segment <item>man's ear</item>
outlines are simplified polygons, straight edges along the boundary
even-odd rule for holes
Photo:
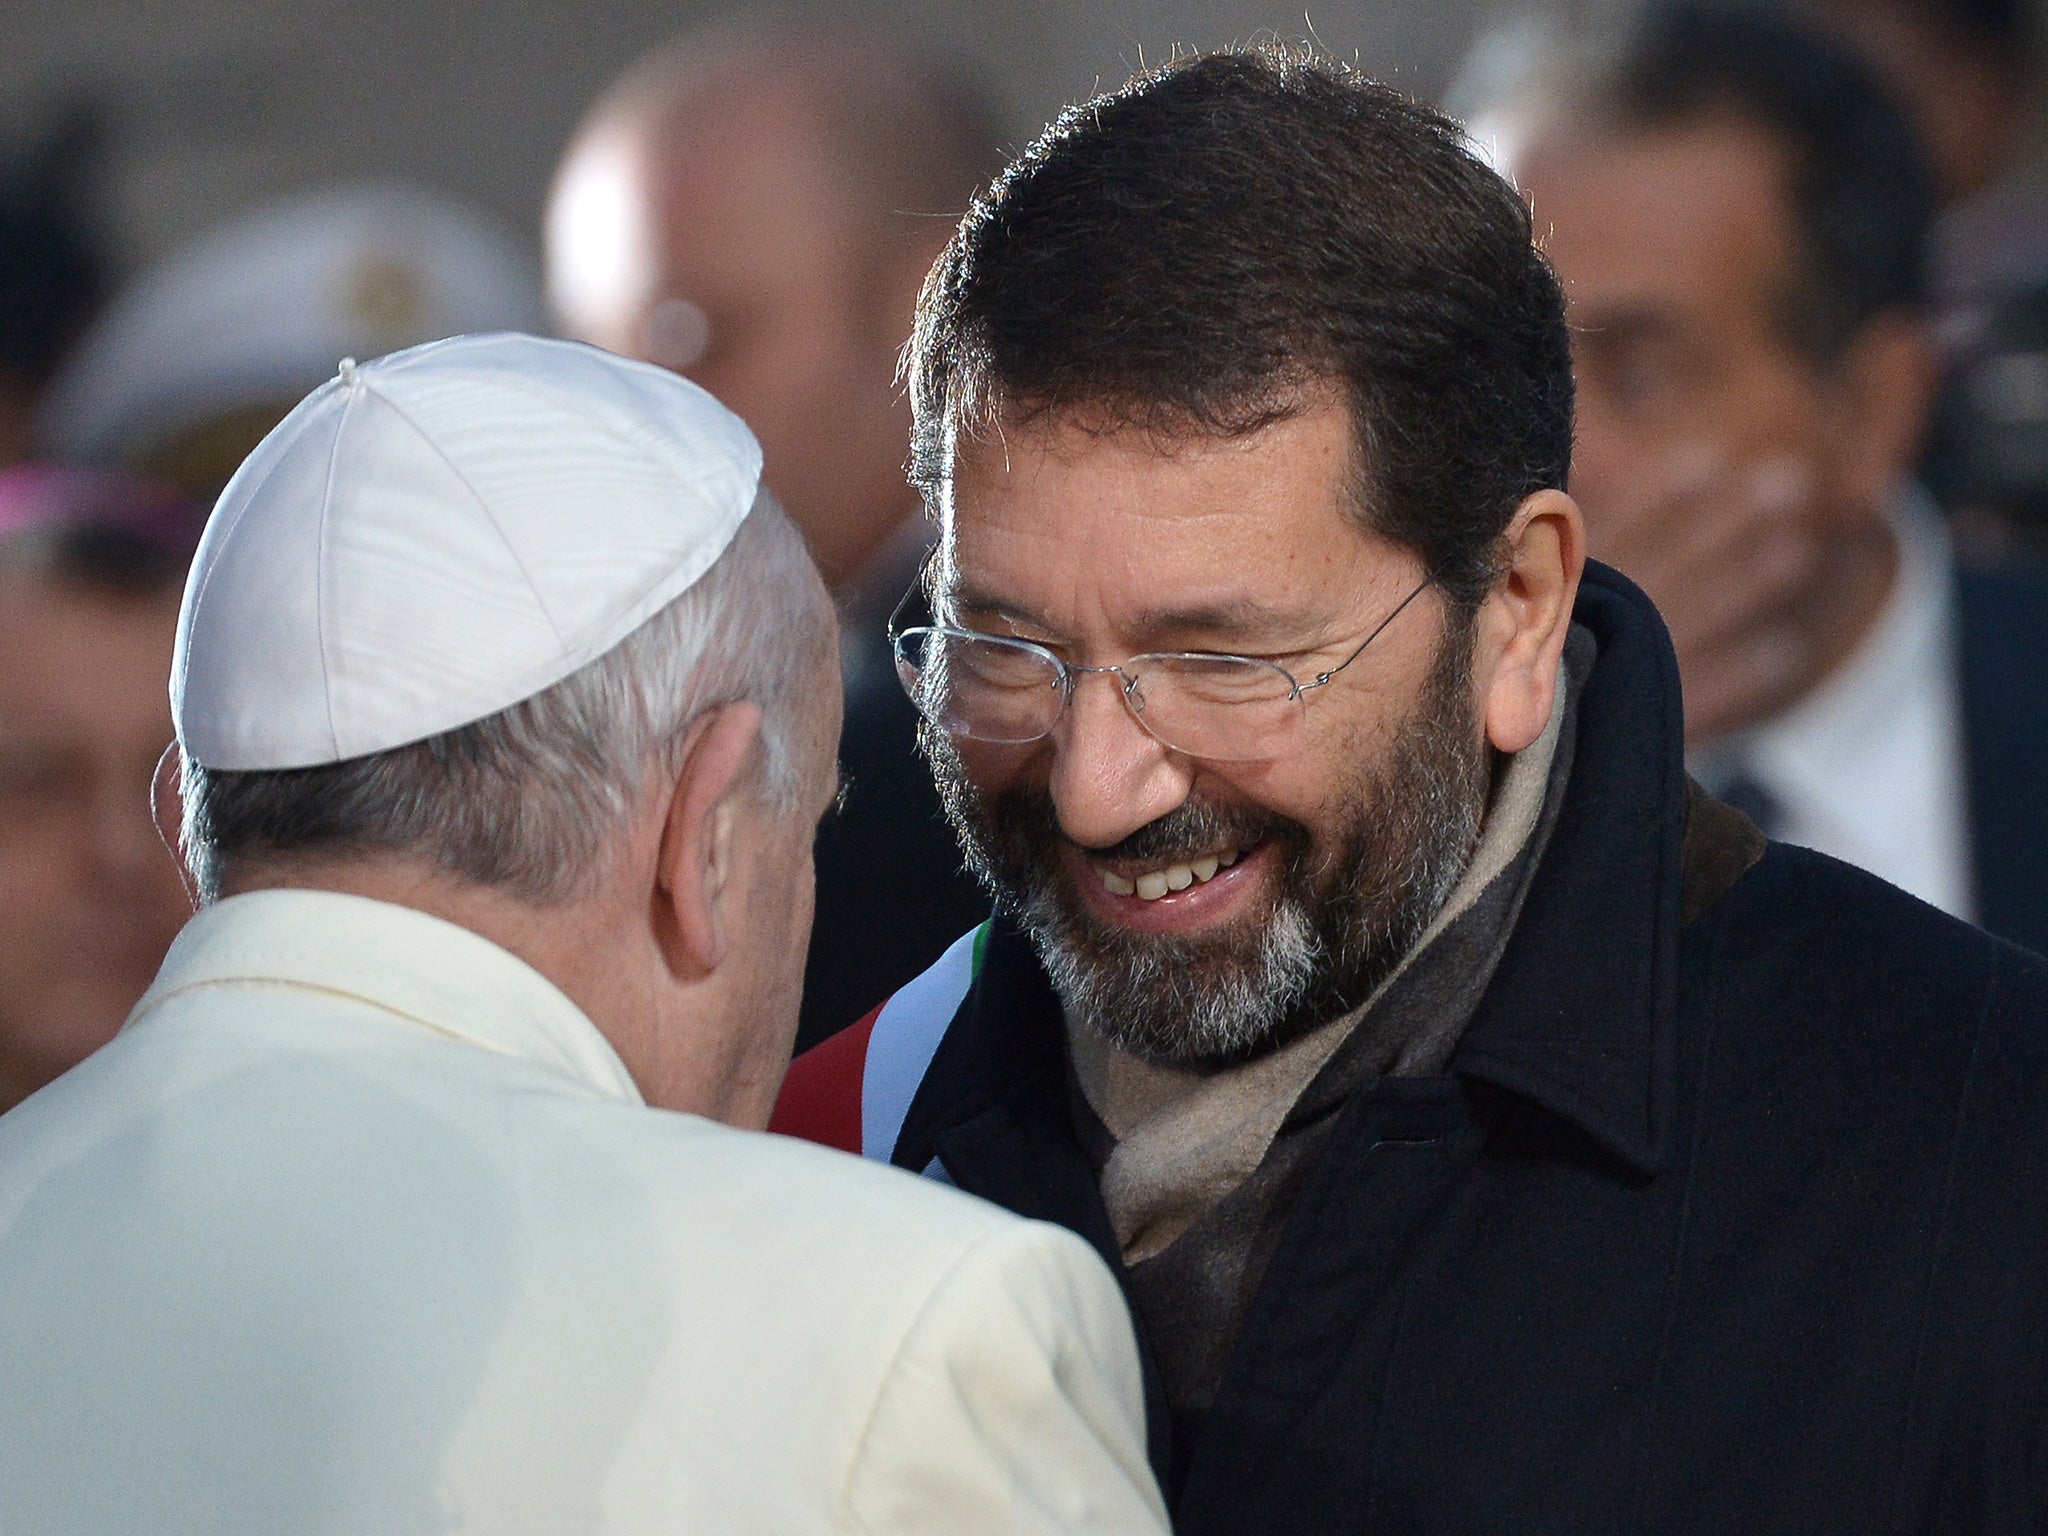
[[[1558,670],[1585,561],[1583,520],[1574,500],[1559,490],[1542,490],[1530,496],[1520,506],[1501,539],[1505,570],[1480,608],[1474,638],[1474,677],[1487,738],[1496,749],[1509,754],[1534,744],[1548,724],[1555,699]]]
[[[709,974],[725,959],[730,919],[728,899],[738,848],[738,823],[752,789],[750,767],[761,732],[762,716],[756,704],[739,702],[710,709],[694,723],[664,819],[653,894],[655,930],[673,971],[695,980]]]

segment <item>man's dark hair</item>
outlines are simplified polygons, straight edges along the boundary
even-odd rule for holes
[[[107,276],[104,260],[85,210],[86,184],[98,160],[100,136],[97,116],[75,110],[60,116],[36,142],[0,168],[0,371],[38,389],[47,382],[104,298]]]
[[[1513,103],[1580,113],[1596,126],[1627,132],[1731,121],[1758,129],[1782,148],[1789,175],[1788,191],[1798,245],[1798,269],[1781,305],[1786,337],[1817,363],[1835,360],[1870,320],[1889,311],[1919,307],[1929,295],[1929,240],[1936,202],[1931,171],[1914,125],[1868,67],[1844,45],[1782,12],[1687,1],[1650,6],[1624,27],[1581,37],[1515,35],[1501,102],[1473,101],[1471,107]]]
[[[1567,481],[1573,392],[1562,298],[1517,193],[1472,154],[1455,123],[1346,67],[1303,51],[1265,45],[1181,60],[1064,112],[971,209],[926,285],[908,358],[915,418],[911,477],[930,498],[950,472],[950,431],[1076,411],[1093,425],[1231,436],[1299,410],[1307,393],[1334,386],[1349,400],[1359,443],[1361,518],[1373,531],[1420,552],[1455,605],[1474,606],[1493,582],[1499,536],[1526,495]]]

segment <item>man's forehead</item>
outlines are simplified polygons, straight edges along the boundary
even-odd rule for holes
[[[1221,424],[1199,420],[1176,407],[1088,405],[1052,410],[1004,410],[966,430],[948,431],[945,454],[946,475],[938,505],[942,515],[958,509],[964,483],[970,510],[975,492],[1015,486],[1048,471],[1152,480],[1228,479],[1244,466],[1283,467],[1316,476],[1322,484],[1350,483],[1358,467],[1356,434],[1348,399],[1335,387],[1319,386],[1220,413]]]
[[[953,480],[941,499],[942,545],[932,576],[941,604],[957,617],[1000,618],[1048,634],[1063,633],[1084,614],[1106,616],[1129,638],[1187,636],[1254,642],[1294,638],[1338,609],[1341,593],[1413,561],[1413,555],[1366,531],[1357,516],[1349,415],[1339,406],[1294,416],[1242,437],[1161,441],[1155,434],[1031,425],[958,443]]]
[[[998,533],[1031,535],[1070,542],[1101,532],[1170,545],[1187,541],[1280,539],[1305,532],[1326,536],[1353,524],[1360,479],[1349,412],[1335,402],[1294,412],[1245,433],[1175,432],[1148,425],[1103,425],[1085,416],[1043,415],[958,435],[949,445],[949,471],[936,498],[943,541],[949,549]]]
[[[700,190],[707,186],[740,186],[751,176],[785,181],[793,166],[811,173],[831,164],[819,107],[807,98],[780,92],[761,92],[737,82],[722,82],[678,104],[651,145],[650,167],[655,174]]]
[[[1768,131],[1727,114],[1716,113],[1664,123],[1628,125],[1558,119],[1514,147],[1511,169],[1529,202],[1538,235],[1575,305],[1630,287],[1654,293],[1685,283],[1688,274],[1779,276],[1796,258],[1789,161],[1782,146]]]

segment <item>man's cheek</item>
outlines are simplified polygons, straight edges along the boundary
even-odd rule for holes
[[[950,738],[959,770],[976,790],[985,797],[999,796],[1020,785],[1045,781],[1050,758],[1045,743],[1001,744]]]

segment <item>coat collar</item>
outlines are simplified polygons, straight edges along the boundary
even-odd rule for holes
[[[413,909],[341,893],[269,889],[230,898],[197,913],[176,939],[157,977],[123,1028],[134,1027],[171,1000],[209,988],[253,985],[316,991],[352,1000],[427,1030],[539,1065],[606,1097],[638,1105],[642,1096],[604,1035],[562,992],[527,964],[476,933]]]
[[[1578,740],[1564,804],[1508,947],[1448,1070],[1497,1085],[1573,1124],[1642,1173],[1656,1172],[1665,1157],[1672,1086],[1685,803],[1682,718],[1676,661],[1661,621],[1645,596],[1616,572],[1592,563],[1582,583],[1574,618],[1592,632],[1599,653],[1579,704]],[[894,1161],[918,1169],[938,1154],[949,1129],[994,1117],[1016,1125],[1064,1123],[1071,1112],[1065,1081],[1059,1006],[1023,934],[998,918],[983,969],[935,1056],[904,1123]]]
[[[1612,570],[1588,565],[1574,617],[1594,634],[1599,654],[1580,703],[1577,750],[1560,817],[1495,976],[1451,1062],[1452,1071],[1509,1089],[1579,1127],[1641,1172],[1656,1172],[1666,1156],[1672,1083],[1686,802],[1681,702],[1676,661],[1661,620],[1643,593]]]

